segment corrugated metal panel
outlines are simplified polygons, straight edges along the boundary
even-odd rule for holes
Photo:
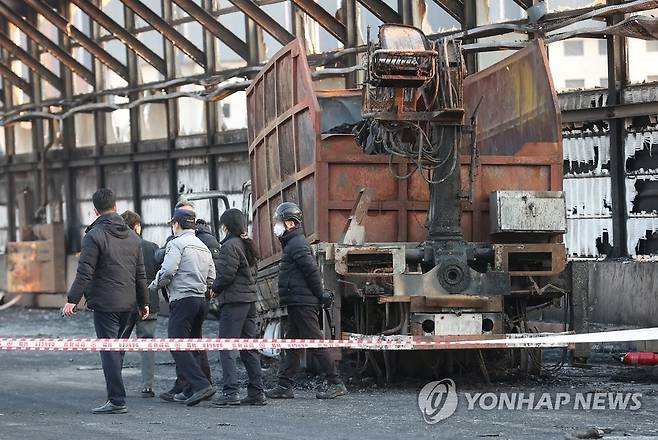
[[[612,218],[567,218],[567,225],[566,243],[569,257],[574,258],[598,258],[603,256],[597,247],[597,239],[602,243],[606,241],[611,245],[613,244],[612,229]]]

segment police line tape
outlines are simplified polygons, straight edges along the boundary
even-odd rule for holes
[[[626,330],[580,334],[566,333],[547,333],[463,336],[441,336],[429,337],[407,336],[378,336],[351,334],[346,334],[344,339],[264,339],[218,338],[181,339],[171,338],[133,339],[63,338],[0,338],[0,351],[128,351],[132,352],[151,351],[190,351],[277,350],[325,348],[336,348],[362,350],[480,349],[507,348],[553,348],[566,347],[578,343],[607,343],[658,340],[658,327],[644,329]]]

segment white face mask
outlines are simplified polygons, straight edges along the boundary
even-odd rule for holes
[[[286,232],[286,230],[285,226],[281,223],[276,223],[273,228],[273,232],[275,236],[280,237]]]

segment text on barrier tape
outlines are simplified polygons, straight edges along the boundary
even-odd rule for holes
[[[52,338],[0,338],[0,351],[128,351],[132,352],[149,351],[209,351],[282,349],[333,348],[379,350],[463,349],[482,348],[535,348],[563,347],[577,343],[604,343],[658,340],[658,327],[644,329],[626,330],[580,334],[560,333],[459,336],[416,337],[410,336],[376,336],[349,334],[343,339],[248,339],[214,338],[186,339],[161,338],[145,339]]]

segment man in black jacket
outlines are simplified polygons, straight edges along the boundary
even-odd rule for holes
[[[286,338],[323,339],[324,335],[319,325],[318,312],[321,307],[330,305],[333,297],[325,293],[319,268],[301,227],[303,218],[301,209],[294,203],[284,202],[275,209],[273,232],[282,242],[283,252],[279,267],[278,287],[280,304],[287,307],[287,321]],[[301,350],[287,350],[279,376],[278,386],[266,392],[268,398],[294,398],[293,388],[294,377],[298,370],[301,356]],[[315,349],[314,353],[327,377],[329,384],[327,391],[317,393],[316,397],[320,399],[332,399],[347,394],[347,390],[337,374],[336,366],[327,349]]]
[[[128,210],[121,214],[127,226],[134,231],[141,239],[141,244],[144,261],[146,277],[146,284],[149,285],[154,279],[161,266],[155,259],[155,253],[159,248],[157,244],[142,238],[142,224],[141,217],[133,211]],[[154,338],[157,324],[157,315],[159,311],[159,295],[157,290],[149,293],[149,304],[150,309],[149,318],[142,320],[137,320],[136,327],[136,338]],[[144,351],[140,353],[141,357],[141,368],[143,385],[141,396],[145,398],[155,397],[153,390],[155,367],[155,352],[151,351]]]
[[[139,314],[143,320],[149,317],[149,299],[145,279],[145,271],[140,239],[133,231],[129,229],[122,218],[117,214],[115,196],[110,189],[100,189],[93,194],[95,213],[99,216],[86,230],[86,234],[83,239],[76,277],[69,291],[67,301],[62,312],[67,317],[72,316],[79,301],[85,296],[88,306],[94,313],[94,325],[98,338],[129,338],[134,322],[133,316],[139,305]],[[108,414],[127,413],[125,398],[126,394],[121,374],[124,352],[101,352],[101,361],[106,382],[107,394],[107,403],[91,411],[95,414]]]

